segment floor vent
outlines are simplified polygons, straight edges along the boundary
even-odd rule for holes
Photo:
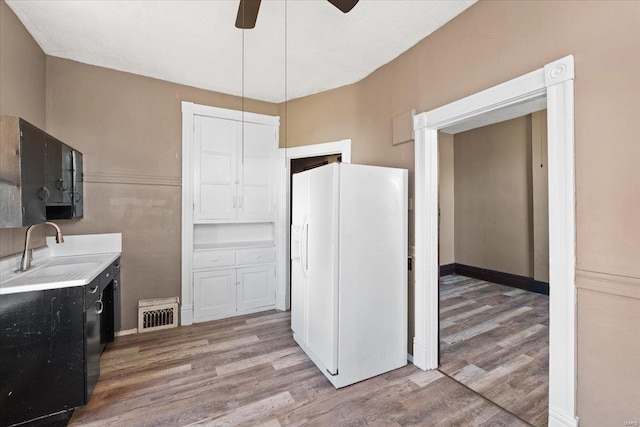
[[[138,301],[138,332],[144,332],[177,327],[178,323],[178,309],[179,297],[172,297],[166,298],[142,300]]]

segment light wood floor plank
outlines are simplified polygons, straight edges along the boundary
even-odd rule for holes
[[[342,389],[336,390],[294,342],[291,336],[289,314],[272,311],[156,332],[120,337],[106,351],[101,361],[102,374],[89,404],[76,410],[69,426],[128,426],[245,425],[270,427],[299,426],[392,426],[475,425],[484,426],[507,425],[520,426],[524,425],[519,419],[437,371],[422,371],[410,365]],[[451,310],[452,315],[460,315],[465,306],[472,310],[487,304],[483,298],[477,307],[456,297],[450,300],[458,307]],[[535,349],[529,345],[530,357],[535,358]],[[500,395],[508,390],[503,388],[495,392]],[[477,285],[474,292],[482,297]],[[528,344],[533,336],[523,340]]]
[[[547,296],[456,275],[442,277],[439,291],[446,296],[440,308],[441,351],[440,370],[534,426],[546,426],[548,414],[548,333],[549,317]],[[448,305],[452,295],[456,296],[454,305]],[[497,418],[492,421],[499,425],[503,422]]]

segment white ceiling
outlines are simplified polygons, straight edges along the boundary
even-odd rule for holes
[[[344,14],[325,0],[263,0],[255,29],[242,31],[234,27],[239,0],[166,0],[162,1],[124,0],[6,0],[8,4],[47,55],[133,73],[219,92],[272,102],[280,102],[324,91],[359,81],[381,66],[389,62],[473,4],[476,1],[394,0],[361,0],[350,13]]]

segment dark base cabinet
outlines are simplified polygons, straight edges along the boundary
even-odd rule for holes
[[[102,295],[100,291],[99,279],[97,277],[91,284],[87,285],[85,293],[86,309],[84,315],[85,322],[84,326],[85,330],[85,363],[86,383],[84,387],[84,404],[88,402],[98,380],[100,373],[100,356],[103,350],[101,341],[102,337],[101,331],[102,327],[102,314],[104,310]]]
[[[113,341],[115,333],[120,329],[120,260],[119,258],[88,285],[68,288],[0,295],[0,427],[18,425],[41,426],[66,426],[74,408],[87,403],[100,375],[100,356],[107,343]]]
[[[84,330],[83,297],[84,287],[18,293],[0,296],[0,409],[0,425],[5,426],[22,422],[50,414],[72,409],[85,403]]]
[[[102,283],[106,283],[106,287],[104,287],[102,299],[104,304],[104,311],[102,315],[102,319],[101,342],[103,351],[107,343],[114,341],[116,332],[120,331],[121,327],[121,293],[120,270],[120,257],[111,265],[111,270],[112,274]]]

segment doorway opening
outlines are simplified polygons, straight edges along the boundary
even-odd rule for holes
[[[548,211],[546,141],[546,110],[454,134],[439,133],[439,196],[440,218],[439,226],[440,270],[439,295],[440,371],[529,424],[546,427],[548,415],[549,314],[548,279]]]
[[[425,370],[438,368],[438,299],[439,266],[438,260],[438,132],[442,130],[455,133],[506,120],[546,108],[548,121],[549,231],[549,285],[550,289],[549,308],[549,425],[577,426],[576,409],[576,374],[575,217],[574,112],[574,56],[567,56],[530,73],[441,107],[418,115],[413,119],[416,138],[415,206],[416,226],[415,267],[416,271],[415,306],[414,364]]]
[[[351,139],[291,148],[280,148],[280,158],[283,164],[280,174],[280,186],[285,190],[280,192],[278,215],[278,220],[276,224],[276,232],[279,241],[278,248],[278,271],[285,274],[278,274],[278,279],[276,295],[276,309],[284,311],[290,309],[291,293],[291,267],[290,258],[291,194],[292,174],[297,172],[337,161],[345,163],[351,163]]]

